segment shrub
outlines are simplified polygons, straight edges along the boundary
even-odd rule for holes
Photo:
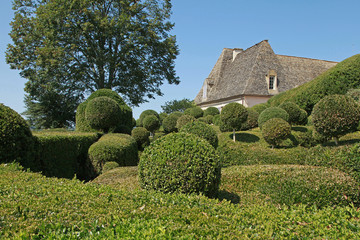
[[[350,89],[358,88],[360,84],[360,53],[344,60],[317,77],[315,79],[300,86],[279,94],[270,98],[268,102],[273,106],[277,106],[286,101],[293,101],[310,114],[315,104],[326,96],[336,94],[345,94]]]
[[[292,132],[292,135],[295,137],[297,145],[308,148],[315,146],[317,143],[315,139],[313,137],[313,131],[309,130],[308,130],[304,132]]]
[[[29,126],[25,120],[15,111],[8,107],[0,103],[0,163],[5,162],[11,162],[17,160],[23,163],[27,162],[33,149],[32,150],[33,143],[32,134]]]
[[[177,121],[183,114],[179,112],[175,112],[173,113],[172,113],[167,117],[163,120],[163,127],[165,132],[168,133],[177,131],[176,125],[177,123]]]
[[[301,111],[300,107],[296,104],[292,102],[285,102],[281,104],[280,103],[279,108],[280,108],[284,109],[289,115],[288,121],[290,124],[294,124],[299,122],[300,121]]]
[[[248,110],[248,116],[246,122],[242,124],[241,129],[242,130],[246,130],[250,129],[255,128],[258,126],[258,121],[259,113],[256,111],[250,108],[246,110]]]
[[[121,166],[133,166],[137,165],[138,159],[138,153],[137,144],[134,138],[128,135],[124,134],[120,134],[110,133],[112,134],[107,134],[101,137],[98,142],[94,143],[88,150],[89,157],[94,168],[97,174],[101,174],[103,167],[106,162],[117,162]]]
[[[86,119],[85,115],[86,105],[87,107],[87,103],[86,101],[78,105],[76,112],[76,131],[85,132],[89,132],[96,131],[94,128],[93,130],[89,123]]]
[[[138,121],[139,121],[137,126],[145,127],[143,125],[143,121],[145,118],[146,117],[150,115],[152,115],[156,116],[157,119],[160,120],[160,117],[158,113],[154,110],[149,109],[144,111],[140,114]]]
[[[139,164],[139,179],[141,187],[148,190],[152,189],[168,193],[174,192],[189,193],[202,193],[209,197],[216,196],[219,187],[221,171],[217,155],[214,148],[206,141],[195,135],[183,133],[174,133],[163,137],[155,141],[145,150],[141,156]]]
[[[146,128],[142,127],[137,127],[133,129],[131,133],[131,136],[136,140],[138,147],[139,150],[143,150],[144,148],[150,144],[149,138],[150,134],[150,133]]]
[[[280,118],[273,118],[266,121],[263,125],[262,130],[262,134],[266,142],[270,144],[273,148],[277,146],[284,140],[288,138],[291,133],[291,127],[288,122]]]
[[[230,103],[225,106],[224,107],[221,112],[221,121],[225,124],[233,128],[233,140],[235,143],[235,131],[236,129],[240,129],[242,124],[246,121],[248,116],[248,112],[246,108],[241,104],[234,102],[235,103]]]
[[[229,132],[233,131],[233,128],[230,126],[221,121],[221,118],[220,121],[219,130],[222,132]]]
[[[221,122],[221,120],[220,115],[217,115],[213,116],[213,124],[217,126],[220,126]]]
[[[198,122],[193,122],[189,123],[182,127],[180,131],[183,132],[187,133],[194,134],[206,140],[215,148],[217,148],[218,144],[218,139],[217,134],[214,129],[210,126],[202,122],[196,121]]]
[[[312,119],[315,129],[324,136],[333,137],[337,145],[338,136],[339,137],[351,132],[356,131],[360,120],[360,107],[351,97],[343,95],[330,95],[319,101],[315,106],[312,113]]]
[[[120,165],[116,162],[106,162],[103,167],[102,172],[103,173],[116,168],[120,167]]]
[[[43,175],[50,177],[68,178],[71,179],[76,175],[77,178],[83,180],[89,180],[93,178],[95,174],[91,164],[88,159],[88,148],[99,139],[100,135],[96,133],[82,133],[70,131],[65,132],[43,131],[38,132],[34,132],[35,146],[34,162],[36,166],[30,167],[31,170],[36,171],[41,171]]]
[[[155,130],[158,130],[160,126],[160,122],[158,118],[154,115],[147,115],[143,120],[142,125],[143,123],[143,127],[145,127],[149,132],[150,130],[151,135],[154,135]]]
[[[207,124],[212,124],[213,120],[213,116],[211,115],[209,115],[205,117],[201,117],[197,119],[197,120]]]
[[[289,115],[284,109],[277,107],[271,107],[266,109],[259,115],[258,122],[259,127],[262,128],[262,125],[267,121],[273,118],[280,118],[286,121],[288,121],[289,117]]]
[[[295,124],[300,125],[307,125],[308,123],[308,115],[306,111],[302,109],[300,109],[300,114],[299,118],[297,122],[295,122]]]
[[[347,93],[345,94],[348,96],[349,96],[354,99],[357,103],[360,103],[360,89],[349,89]]]
[[[113,100],[107,97],[98,97],[88,101],[85,112],[85,117],[89,124],[92,128],[101,131],[108,132],[110,128],[115,128],[120,119],[121,111],[119,105]]]
[[[168,115],[168,114],[163,112],[159,114],[160,125],[161,123],[161,126],[163,121]]]
[[[184,115],[180,117],[179,117],[177,121],[176,128],[179,130],[184,126],[189,123],[196,121],[196,120],[193,116],[189,115]]]
[[[199,107],[191,107],[193,108],[189,108],[184,111],[184,114],[190,115],[196,118],[199,118],[203,116],[204,115],[204,111]]]
[[[218,115],[220,114],[220,110],[219,112],[218,108],[214,107],[210,107],[204,110],[204,117],[208,116],[209,115],[213,116]]]
[[[259,113],[260,115],[261,113],[261,112],[270,107],[269,106],[267,103],[259,103],[261,104],[257,104],[250,108],[251,109]]]

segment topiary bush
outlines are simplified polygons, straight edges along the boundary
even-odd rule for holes
[[[177,131],[177,126],[176,128],[177,121],[183,114],[179,112],[175,112],[173,113],[172,113],[167,117],[163,120],[163,125],[162,123],[163,128],[166,133],[169,133]]]
[[[265,141],[270,144],[273,148],[279,145],[281,142],[289,137],[291,133],[291,127],[289,123],[283,119],[279,118],[273,118],[266,121],[263,125],[262,130],[262,134],[264,138]]]
[[[196,118],[198,118],[203,117],[204,113],[204,111],[199,107],[191,107],[193,108],[189,108],[184,111],[185,116],[186,115],[190,115]]]
[[[220,126],[221,122],[221,120],[220,115],[217,115],[213,116],[213,124],[217,126]]]
[[[31,162],[31,154],[33,150],[33,140],[29,125],[27,123],[17,112],[6,106],[0,103],[0,163],[7,162],[18,161],[22,164],[29,165]]]
[[[289,115],[288,122],[293,125],[294,124],[298,123],[300,121],[301,113],[302,115],[300,107],[296,104],[292,102],[285,102],[281,104],[280,103],[279,108],[280,108],[284,109]]]
[[[157,119],[160,120],[160,117],[158,113],[154,110],[149,109],[144,111],[140,114],[138,121],[137,126],[144,127],[143,125],[143,121],[145,118],[146,117],[152,115],[156,116]]]
[[[120,167],[120,165],[116,162],[106,162],[103,167],[102,172],[103,173],[104,173],[113,169]]]
[[[189,123],[196,121],[196,120],[193,116],[189,115],[184,115],[180,117],[179,117],[177,121],[176,128],[179,130],[184,126]]]
[[[259,113],[256,111],[250,108],[248,108],[248,116],[246,122],[242,124],[240,131],[241,130],[248,130],[254,128],[256,128],[258,125],[258,121]]]
[[[204,110],[204,117],[208,116],[209,115],[213,116],[218,115],[220,114],[220,110],[219,112],[218,108],[214,107],[210,107]]]
[[[145,127],[151,134],[151,136],[153,136],[155,131],[159,129],[160,125],[160,122],[158,118],[154,115],[148,115],[143,119],[142,123],[143,127]]]
[[[270,107],[267,103],[259,103],[261,104],[257,104],[251,107],[250,109],[251,109],[259,113],[260,115],[261,113],[261,112]]]
[[[248,112],[246,108],[241,104],[234,102],[235,103],[230,103],[225,106],[224,107],[221,112],[220,117],[221,115],[221,121],[226,125],[232,127],[233,131],[233,140],[235,143],[235,130],[239,130],[244,122],[246,122],[248,116]]]
[[[359,104],[360,102],[360,89],[349,89],[346,94],[346,95],[351,97],[352,98]]]
[[[149,139],[150,133],[146,128],[142,127],[137,127],[133,129],[131,133],[131,136],[136,140],[138,147],[139,150],[142,150],[150,144],[150,140]]]
[[[312,120],[316,131],[325,136],[334,138],[336,144],[338,144],[338,138],[348,133],[356,131],[359,124],[360,118],[360,106],[351,97],[343,95],[331,95],[324,98],[317,103],[314,107],[312,114]]]
[[[143,153],[140,158],[139,167],[139,181],[142,188],[149,190],[156,190],[167,193],[179,192],[188,194],[193,193],[202,193],[207,196],[212,197],[216,196],[219,188],[220,179],[221,175],[221,171],[218,157],[214,148],[205,140],[195,135],[182,132],[180,133],[172,133],[161,138],[152,143]]]
[[[88,122],[91,128],[101,131],[108,132],[110,128],[115,128],[119,121],[121,114],[122,114],[119,106],[116,101],[107,97],[98,97],[88,101],[85,112],[85,118]]]
[[[295,124],[300,125],[307,125],[308,123],[308,115],[306,111],[302,109],[300,109],[300,114],[299,118],[297,122],[295,122]]]
[[[213,128],[205,123],[197,121],[196,122],[192,122],[187,124],[181,128],[180,132],[183,132],[197,135],[198,136],[205,139],[206,140],[215,148],[217,148],[218,144],[218,139],[217,134]]]
[[[266,109],[259,115],[258,121],[258,125],[261,129],[262,127],[262,125],[267,121],[273,118],[280,118],[288,122],[289,116],[289,115],[284,109],[277,107],[270,107]]]
[[[110,162],[117,162],[121,166],[136,166],[138,162],[138,152],[137,143],[134,138],[130,136],[125,134],[121,134],[111,133],[112,134],[107,134],[101,137],[99,141],[90,146],[88,152],[89,158],[97,174],[101,174],[105,163]]]

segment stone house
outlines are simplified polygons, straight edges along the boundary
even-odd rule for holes
[[[203,109],[210,107],[216,107],[221,110],[222,107],[231,102],[237,102],[242,104],[247,107],[251,107],[257,104],[266,102],[272,96],[284,91],[294,88],[311,80],[337,64],[336,62],[289,56],[275,54],[267,40],[261,42],[245,50],[236,48],[232,49],[224,48],[213,69],[205,80],[201,89],[195,99],[195,103]]]

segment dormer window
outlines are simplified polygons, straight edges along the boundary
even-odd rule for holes
[[[271,75],[269,78],[269,88],[270,90],[274,89],[275,80],[275,76]]]
[[[268,92],[271,94],[277,94],[278,92],[278,79],[277,72],[274,70],[269,70],[268,74],[266,76],[266,80],[268,88]]]

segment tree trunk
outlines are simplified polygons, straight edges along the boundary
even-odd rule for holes
[[[233,140],[235,143],[236,139],[235,128],[234,130],[233,128]]]
[[[338,137],[333,137],[334,141],[336,146],[338,146]]]

